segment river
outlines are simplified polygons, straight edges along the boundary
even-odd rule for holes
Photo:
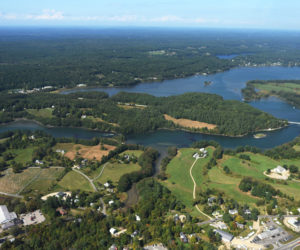
[[[300,67],[244,67],[232,69],[228,71],[206,76],[202,75],[198,75],[182,79],[167,80],[162,82],[144,83],[132,87],[120,88],[81,88],[63,91],[62,94],[67,94],[76,92],[97,91],[103,91],[113,95],[121,91],[145,93],[157,96],[164,96],[177,95],[189,92],[202,92],[219,94],[225,99],[242,100],[241,89],[245,87],[245,83],[250,80],[291,79],[300,79]],[[300,125],[291,125],[281,130],[266,132],[267,137],[259,139],[253,138],[253,134],[239,138],[234,138],[179,131],[160,130],[141,135],[132,135],[127,138],[127,143],[137,143],[147,146],[151,146],[164,153],[168,146],[187,147],[194,141],[203,140],[217,140],[224,148],[234,148],[241,145],[250,145],[259,147],[263,149],[271,148],[289,141],[300,135]],[[18,129],[40,129],[56,137],[72,137],[88,139],[98,136],[109,136],[109,134],[78,128],[47,128],[32,122],[19,121],[8,125],[0,126],[0,132]],[[269,113],[276,117],[286,119],[290,121],[300,122],[300,110],[295,108],[279,99],[274,97],[249,103],[252,106]],[[205,86],[204,81],[209,81],[213,82],[209,86]]]

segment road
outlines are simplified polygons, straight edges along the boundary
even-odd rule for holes
[[[99,177],[102,173],[106,165],[104,165],[104,166],[100,174],[100,175],[97,175],[99,176],[93,179],[90,179],[88,176],[77,169],[76,170],[73,166],[72,170],[80,174],[89,181],[89,182],[94,190],[94,191],[98,191],[94,183],[93,184],[93,180],[97,179]],[[106,210],[106,206],[102,198],[100,198],[100,201],[102,205],[102,210],[101,212],[105,215],[107,215]]]
[[[190,169],[190,176],[192,180],[194,185],[193,190],[193,199],[197,198],[196,197],[196,183],[192,174],[192,170],[194,166],[199,158],[196,158],[196,159],[193,163]],[[210,219],[208,220],[212,220],[214,219],[199,209],[198,205],[195,205],[195,208],[203,215],[208,218]]]
[[[0,195],[11,196],[9,197],[19,198],[23,198],[23,196],[17,194],[13,194],[2,192],[0,192]]]
[[[108,163],[108,162],[104,164],[102,169],[98,176],[97,176],[92,180],[94,181],[99,178],[102,174],[105,168]]]
[[[300,246],[300,237],[298,237],[298,238],[289,243],[286,244],[278,248],[274,248],[274,249],[283,250],[289,250],[294,249],[298,246]]]
[[[96,190],[97,192],[97,189],[93,182],[93,180],[91,179],[85,174],[78,170],[73,167],[72,170],[80,174],[88,180],[95,192]]]

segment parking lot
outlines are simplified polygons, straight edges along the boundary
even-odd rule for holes
[[[40,210],[36,210],[36,211],[26,214],[21,215],[20,218],[20,219],[24,221],[23,222],[25,226],[29,225],[43,223],[41,222],[45,221],[45,218],[43,214],[42,214]]]

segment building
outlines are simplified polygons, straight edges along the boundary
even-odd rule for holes
[[[104,182],[104,187],[109,188],[110,186],[110,185],[107,181],[105,184]]]
[[[17,216],[15,212],[9,212],[6,205],[1,205],[0,208],[0,224],[4,224],[8,222],[12,221],[17,218]]]
[[[180,240],[184,243],[188,243],[188,239],[186,235],[182,232],[180,232]]]
[[[229,213],[229,214],[233,215],[238,214],[238,213],[237,209],[232,209],[228,211]]]
[[[140,216],[136,215],[135,214],[136,221],[141,221],[141,220]]]
[[[264,239],[270,238],[275,235],[279,234],[282,232],[277,228],[276,228],[272,230],[268,230],[261,233],[256,236],[261,240],[265,240]]]
[[[277,167],[272,170],[272,172],[279,174],[285,174],[283,173],[287,172],[287,170],[281,166],[278,165]]]
[[[67,211],[64,209],[60,207],[55,210],[60,213],[60,215],[64,216],[65,215],[67,214]]]
[[[222,241],[227,242],[231,242],[234,237],[233,235],[227,232],[217,229],[215,229],[214,232],[219,234],[221,237]]]
[[[300,232],[300,221],[299,223],[297,217],[291,217],[293,218],[289,218],[287,222],[288,222],[288,223],[294,231],[299,232]]]

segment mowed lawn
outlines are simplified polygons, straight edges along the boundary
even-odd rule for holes
[[[287,185],[281,184],[279,181],[273,180],[273,183],[264,181],[266,177],[263,173],[268,169],[276,168],[278,165],[282,166],[286,164],[288,166],[293,164],[300,167],[300,159],[291,159],[275,160],[263,155],[250,153],[246,153],[242,153],[250,156],[251,161],[242,160],[236,156],[224,156],[225,160],[221,165],[223,168],[226,164],[233,173],[238,175],[240,178],[245,177],[252,177],[256,179],[259,179],[264,182],[272,185],[275,189],[279,189],[284,193],[290,196],[294,196],[296,199],[300,199],[300,183],[294,181],[288,180],[286,181]],[[229,178],[227,174],[226,176],[227,180]]]
[[[69,191],[76,190],[88,191],[92,192],[93,190],[88,180],[84,177],[78,173],[74,171],[70,171],[65,175],[61,181],[59,181],[54,191],[64,191],[71,190]]]
[[[287,92],[291,92],[295,93],[296,92],[300,93],[300,84],[290,83],[279,83],[281,84],[275,83],[268,83],[266,84],[255,84],[255,87],[261,90],[264,90],[269,92],[274,91],[278,92],[282,91]]]
[[[106,183],[109,179],[110,180],[115,184],[117,184],[121,176],[127,173],[129,173],[140,170],[142,168],[136,163],[137,164],[131,163],[127,164],[117,163],[107,163],[100,177],[96,179],[96,181],[102,184]]]
[[[250,153],[246,152],[248,153],[242,153],[249,156],[251,160],[249,161],[241,159],[237,156],[224,156],[225,160],[222,163],[222,167],[226,166],[230,167],[229,168],[232,172],[242,176],[247,176],[256,178],[265,179],[266,176],[262,173],[267,170],[276,168],[278,165],[282,166],[286,164],[287,166],[294,164],[297,166],[300,166],[300,160],[290,160],[286,159],[282,160],[275,160],[263,155]]]
[[[208,187],[212,189],[213,188],[217,189],[217,190],[225,193],[226,197],[231,198],[237,201],[242,204],[248,203],[249,204],[254,204],[258,199],[251,196],[239,190],[238,186],[242,178],[234,177],[225,174],[221,169],[217,167],[213,167],[209,172],[209,182],[207,186]]]
[[[37,191],[43,194],[45,194],[49,192],[50,191],[49,189],[52,185],[56,183],[56,179],[61,175],[64,170],[63,168],[57,168],[54,167],[50,168],[42,169],[41,173],[39,174],[37,179],[35,180],[29,185],[25,188],[24,192],[31,191],[29,190],[36,191]]]
[[[194,153],[199,151],[199,149],[185,148],[187,149],[180,149],[176,157],[168,164],[166,172],[169,177],[166,181],[162,182],[165,186],[169,188],[172,192],[188,209],[193,215],[199,216],[199,212],[194,208],[193,203],[193,182],[190,176],[190,168],[195,160],[196,159],[192,157]],[[204,180],[202,173],[203,166],[210,160],[212,153],[213,149],[208,149],[209,153],[209,157],[205,159],[199,159],[196,163],[193,169],[192,173],[195,180],[197,184],[197,187],[201,187],[202,183]]]

